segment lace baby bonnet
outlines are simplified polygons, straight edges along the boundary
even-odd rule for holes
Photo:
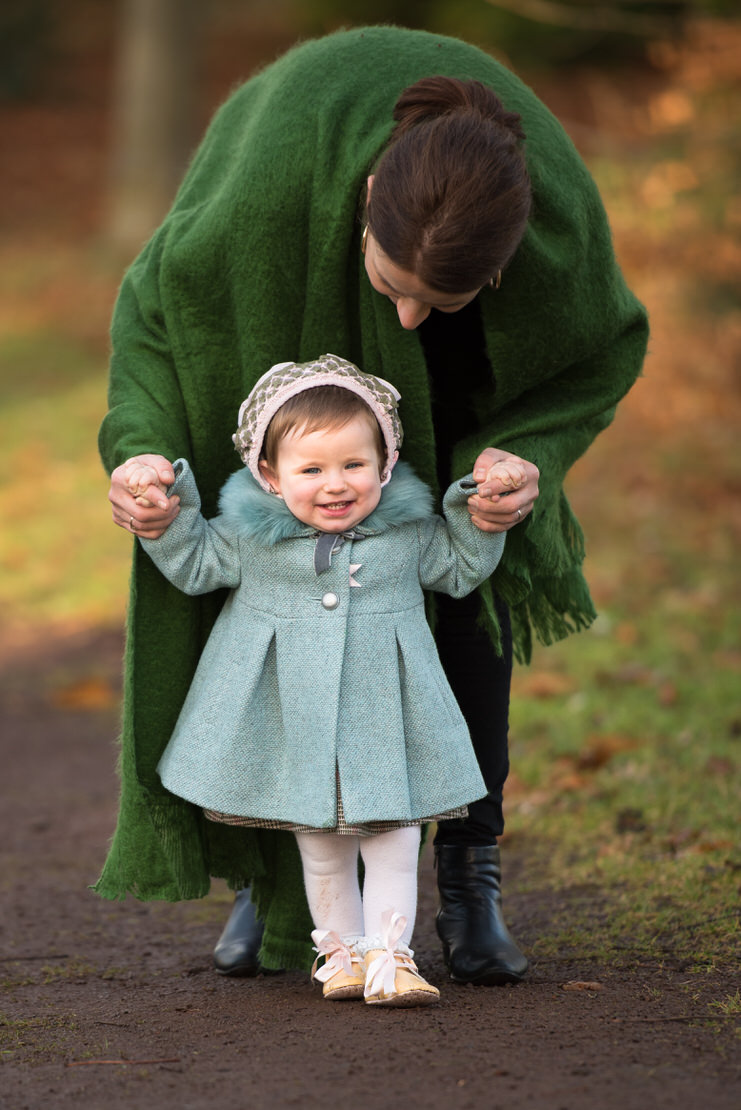
[[[259,379],[239,409],[237,432],[232,437],[236,449],[247,467],[263,489],[270,489],[258,466],[267,429],[272,419],[283,404],[306,389],[321,386],[332,385],[347,389],[361,397],[374,414],[381,428],[386,449],[386,463],[382,477],[382,485],[388,483],[402,443],[403,433],[398,413],[399,393],[388,381],[361,371],[357,366],[335,355],[329,353],[307,363],[287,362],[276,364]]]

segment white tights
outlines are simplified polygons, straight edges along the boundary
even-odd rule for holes
[[[302,861],[307,900],[315,928],[333,930],[342,937],[377,937],[382,933],[382,916],[385,910],[398,911],[408,922],[400,941],[409,946],[414,926],[417,898],[417,873],[421,826],[409,826],[366,837],[325,833],[297,833],[296,837]],[[362,896],[358,876],[358,854],[362,857],[365,873]]]

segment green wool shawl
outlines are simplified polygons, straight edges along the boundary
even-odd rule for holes
[[[424,481],[436,487],[435,451],[427,370],[419,336],[400,327],[393,304],[373,290],[364,271],[359,218],[367,178],[390,136],[394,103],[404,87],[436,73],[482,80],[522,117],[535,202],[531,222],[499,290],[484,288],[479,297],[493,386],[475,398],[479,422],[453,450],[452,473],[467,473],[481,448],[494,444],[535,462],[541,470],[540,497],[526,523],[512,530],[492,585],[510,607],[518,656],[529,658],[532,631],[546,644],[592,622],[594,610],[581,570],[584,540],[561,489],[567,470],[613,417],[614,407],[640,373],[648,336],[645,311],[626,287],[614,258],[608,224],[594,182],[559,123],[519,78],[482,51],[451,38],[388,26],[345,31],[299,45],[236,90],[212,120],[166,219],[125,275],[114,314],[108,414],[100,432],[101,455],[109,471],[138,452],[188,458],[198,479],[206,516],[215,514],[219,489],[240,462],[230,442],[240,404],[258,377],[278,361],[307,361],[329,350],[394,383],[402,394],[403,454]],[[155,771],[223,597],[187,598],[170,586],[136,544],[128,619],[121,764],[122,792],[117,830],[97,890],[106,897],[185,899],[206,895],[212,875],[225,878],[233,888],[250,882],[266,925],[262,959],[266,966],[305,966],[310,958],[308,917],[297,850],[289,834],[239,829],[206,822],[198,809],[164,791]],[[489,583],[481,590],[485,618],[496,632]],[[451,374],[451,389],[467,389],[465,364]]]

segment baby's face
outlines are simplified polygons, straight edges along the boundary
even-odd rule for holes
[[[291,512],[302,522],[320,531],[338,533],[350,529],[370,515],[379,503],[382,490],[376,438],[368,421],[359,416],[340,428],[316,431],[305,434],[300,431],[288,434],[280,443],[275,468],[271,468],[263,459],[260,463],[261,472],[274,490],[282,496]]]

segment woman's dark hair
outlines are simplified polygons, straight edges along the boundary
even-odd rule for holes
[[[494,92],[481,82],[437,76],[421,80],[403,91],[395,106],[393,116],[397,122],[388,146],[376,167],[371,196],[366,207],[366,222],[377,243],[397,267],[415,274],[425,284],[444,293],[463,293],[482,287],[510,262],[524,233],[531,207],[530,182],[520,141],[525,138],[518,113],[508,112]]]

